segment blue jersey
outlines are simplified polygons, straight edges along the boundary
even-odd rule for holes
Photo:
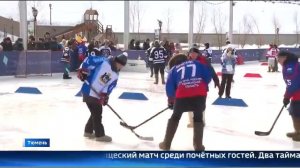
[[[293,100],[300,100],[300,67],[298,62],[296,61],[292,62],[289,62],[283,65],[283,71],[282,69],[283,78],[286,84],[286,90],[284,96],[286,98],[290,98]]]
[[[90,96],[97,98],[99,98],[99,93],[106,93],[109,95],[116,86],[117,84],[118,77],[118,73],[112,70],[111,65],[109,60],[104,57],[102,57],[88,56],[84,61],[81,66],[81,68],[88,70],[89,74],[87,79],[91,86],[90,86],[85,83],[83,85],[81,89],[82,94]],[[96,91],[98,93],[96,93],[89,87],[93,87]]]
[[[168,58],[168,54],[165,48],[161,47],[153,47],[150,52],[150,56],[149,61],[153,61],[153,64],[165,64],[165,63]]]
[[[83,44],[81,44],[77,46],[79,56],[80,55],[86,55],[87,49],[87,47]]]
[[[179,65],[173,67],[169,72],[167,81],[166,86],[166,92],[168,97],[173,98],[183,98],[199,96],[207,96],[208,86],[212,78],[212,75],[210,71],[207,66],[202,64],[197,61],[187,61]]]

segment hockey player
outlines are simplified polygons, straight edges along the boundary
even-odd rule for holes
[[[231,98],[230,93],[231,89],[231,85],[235,71],[236,60],[236,56],[232,53],[234,52],[233,48],[229,47],[228,47],[221,57],[222,71],[222,76],[221,85],[219,91],[219,98],[221,98],[224,92],[225,86],[226,88],[226,98]]]
[[[62,58],[61,57],[61,62],[65,63],[64,64],[64,70],[63,79],[71,79],[73,78],[69,76],[70,70],[71,64],[70,66],[71,54],[71,49],[70,51],[69,47],[65,47],[63,51]]]
[[[275,72],[279,72],[278,69],[278,61],[276,56],[275,59],[275,67],[274,65],[275,69]],[[275,43],[274,47],[276,55],[277,56],[280,51],[278,48],[278,47]]]
[[[204,130],[203,118],[202,116],[206,106],[207,87],[212,78],[211,73],[205,65],[201,64],[197,61],[188,61],[186,55],[179,54],[172,57],[170,61],[170,69],[167,80],[166,87],[166,91],[168,98],[168,105],[170,109],[173,109],[173,113],[167,124],[166,135],[165,133],[164,141],[159,144],[159,148],[163,150],[170,150],[171,145],[173,138],[178,126],[178,124],[183,112],[189,111],[193,111],[194,115],[194,131],[193,144],[195,150],[204,150],[205,148],[202,143],[203,137],[203,128]]]
[[[153,60],[154,59],[150,58],[150,53],[153,47],[154,47],[154,42],[153,44],[152,42],[151,47],[148,48],[145,53],[146,53],[146,55],[147,63],[150,69],[150,74],[151,72],[150,77],[153,77],[153,73],[154,69],[153,64]]]
[[[299,76],[300,70],[300,66],[298,60],[298,56],[292,53],[285,51],[280,51],[278,55],[278,61],[281,66],[282,64],[282,70],[283,78],[286,84],[286,89],[283,100],[283,103],[285,107],[290,103],[291,103],[289,109],[288,109],[292,119],[295,132],[293,132],[287,133],[287,137],[291,138],[295,141],[300,141],[300,74]]]
[[[102,45],[99,49],[101,55],[107,57],[109,57],[111,54],[111,50],[109,46],[109,40],[105,39],[104,42],[103,47]]]
[[[87,80],[90,84],[84,83],[81,89],[83,96],[83,100],[87,105],[91,113],[90,117],[85,126],[84,136],[91,138],[95,137],[96,141],[111,142],[112,138],[106,135],[102,121],[102,106],[104,106],[108,103],[110,92],[116,87],[119,74],[119,71],[126,65],[127,61],[127,54],[125,51],[124,53],[115,57],[108,59],[104,57],[92,56],[88,57],[82,64],[81,68],[78,75],[79,79],[83,81]],[[95,93],[93,89],[90,88],[94,88],[96,91]]]
[[[85,42],[84,40],[80,40],[76,42],[78,43],[77,48],[78,53],[79,65],[80,65],[87,56],[87,50],[88,50],[86,46],[85,47]]]
[[[203,54],[207,59],[209,63],[212,63],[212,51],[210,47],[209,48],[209,43],[205,43],[204,46],[205,44],[205,49],[203,50]]]
[[[268,66],[268,72],[272,71],[273,72],[278,72],[278,66],[277,57],[276,59],[278,52],[279,54],[279,50],[276,45],[270,44],[270,47],[267,52]]]
[[[188,53],[188,59],[191,60],[195,60],[199,61],[199,63],[206,65],[210,69],[212,77],[215,85],[215,89],[217,86],[219,90],[220,86],[220,84],[219,79],[217,75],[208,58],[202,55],[200,51],[196,48],[191,48]],[[190,123],[186,126],[190,128],[193,127],[193,113],[191,112],[189,112],[189,121]],[[204,116],[204,111],[203,113],[203,118]],[[204,119],[203,120],[204,122]]]
[[[168,55],[167,51],[163,48],[159,42],[159,41],[156,40],[154,43],[154,47],[151,50],[150,55],[150,59],[148,60],[153,60],[153,64],[155,77],[155,81],[154,84],[158,84],[158,74],[160,71],[162,82],[162,84],[165,84],[164,73],[164,71],[167,58],[168,60]]]

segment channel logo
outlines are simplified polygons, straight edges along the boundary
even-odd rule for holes
[[[49,138],[45,139],[31,138],[26,138],[24,142],[24,147],[50,147],[50,140]]]

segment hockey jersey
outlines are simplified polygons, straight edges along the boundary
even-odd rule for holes
[[[102,56],[109,57],[111,55],[111,51],[110,47],[106,46],[101,46],[99,49],[100,55]]]
[[[300,100],[300,67],[298,62],[296,61],[292,62],[284,63],[282,71],[283,75],[283,78],[286,84],[286,90],[284,96],[286,98],[291,98],[291,100]]]
[[[149,61],[153,61],[153,64],[165,64],[167,59],[168,59],[168,54],[165,48],[161,47],[153,47],[150,52],[150,56]]]
[[[212,58],[212,50],[209,48],[203,50],[203,55],[208,58]]]
[[[116,86],[117,84],[118,76],[118,72],[113,71],[111,65],[110,60],[104,57],[97,57],[91,56],[84,60],[84,61],[81,66],[84,69],[88,70],[88,77],[87,79],[90,84],[90,87],[88,84],[84,83],[81,89],[82,94],[94,97],[99,99],[99,93],[106,93],[109,95]],[[94,92],[91,88],[92,87],[93,87],[97,93]]]
[[[87,47],[83,44],[79,44],[77,47],[78,54],[80,62],[81,61],[83,61],[86,57]]]
[[[166,92],[168,97],[171,98],[185,98],[199,96],[206,96],[207,94],[207,89],[212,77],[212,75],[207,66],[202,64],[197,61],[187,61],[183,63],[173,67],[169,72],[167,81],[166,86]]]
[[[63,62],[70,63],[71,55],[71,50],[67,47],[65,47],[63,51],[62,58],[61,57],[61,62]]]
[[[271,58],[269,57],[274,58],[275,58],[279,52],[279,49],[274,48],[270,48],[267,52],[266,58],[267,57]]]

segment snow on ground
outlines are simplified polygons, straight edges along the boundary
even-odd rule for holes
[[[74,97],[80,89],[82,83],[76,78],[76,74],[72,74],[73,80],[62,80],[62,74],[54,74],[53,77],[48,76],[23,78],[5,77],[0,77],[0,112],[0,150],[159,150],[158,144],[164,137],[167,121],[172,112],[168,110],[136,130],[141,136],[154,136],[154,141],[143,141],[138,139],[128,130],[119,125],[119,120],[108,108],[104,106],[103,118],[106,134],[112,136],[113,140],[111,143],[102,143],[83,137],[84,127],[90,113],[80,97]],[[262,137],[254,135],[254,130],[268,131],[282,106],[282,97],[285,87],[281,73],[267,73],[267,66],[261,66],[259,62],[247,62],[246,64],[237,66],[231,97],[243,99],[249,107],[236,107],[212,105],[217,97],[217,89],[213,88],[213,83],[211,83],[207,101],[206,118],[206,125],[204,133],[204,144],[207,150],[300,150],[300,144],[292,141],[285,136],[285,132],[293,130],[291,119],[285,109],[283,113],[270,136]],[[164,85],[153,85],[153,78],[149,78],[149,73],[127,72],[121,72],[118,85],[110,97],[109,104],[131,125],[136,125],[163,109],[167,106]],[[188,120],[188,116],[186,112],[182,117],[172,145],[172,150],[193,150],[192,139],[192,129],[186,127]],[[50,138],[51,148],[23,148],[24,138]],[[139,92],[145,94],[149,99],[148,101],[124,100],[118,98],[124,91],[129,92]],[[38,95],[14,93],[17,88],[22,86],[36,87],[44,94]],[[261,73],[263,78],[244,78],[243,74],[248,73]],[[221,70],[218,64],[214,65],[217,72]]]

